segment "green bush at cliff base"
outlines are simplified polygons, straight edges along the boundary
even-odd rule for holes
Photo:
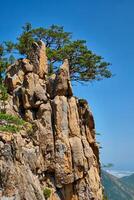
[[[46,199],[50,198],[51,194],[51,189],[47,187],[45,189],[44,187],[43,194]]]

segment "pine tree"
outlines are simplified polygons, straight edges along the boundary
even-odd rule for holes
[[[13,50],[18,52],[19,54],[29,58],[32,47],[33,42],[37,42],[37,43],[41,40],[45,42],[47,49],[47,53],[49,68],[49,72],[51,73],[57,70],[62,61],[67,58],[69,60],[71,80],[81,82],[89,82],[95,80],[100,80],[104,78],[109,78],[113,75],[112,74],[109,68],[110,63],[104,61],[102,57],[97,55],[90,50],[88,48],[85,40],[73,40],[72,37],[72,33],[64,31],[64,30],[63,26],[53,25],[48,28],[38,27],[40,28],[33,28],[31,24],[30,23],[26,23],[22,28],[22,33],[18,36],[16,44],[14,44],[10,41],[6,42],[5,45],[6,49],[5,47],[7,53],[11,53]],[[3,49],[0,50],[3,51]]]

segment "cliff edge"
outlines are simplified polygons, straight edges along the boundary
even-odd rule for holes
[[[18,116],[27,121],[31,124],[31,128],[28,132],[25,126],[15,134],[7,131],[0,131],[0,200],[57,200],[102,200],[102,187],[100,177],[99,151],[95,138],[95,126],[93,116],[85,100],[74,97],[71,85],[69,71],[69,64],[67,60],[65,60],[57,73],[49,76],[45,44],[41,41],[40,44],[34,43],[30,59],[21,59],[7,69],[5,83],[7,87],[9,95],[8,100],[5,107],[6,113]]]

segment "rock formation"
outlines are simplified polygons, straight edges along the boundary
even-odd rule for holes
[[[69,73],[69,65],[66,59],[57,73],[50,76],[47,75],[47,60],[44,43],[40,42],[40,44],[34,44],[30,60],[26,59],[21,59],[7,69],[7,73],[5,83],[8,89],[9,96],[9,100],[6,106],[6,112],[10,114],[17,115],[24,119],[32,124],[32,131],[28,132],[22,130],[17,133],[0,132],[0,200],[43,200],[47,199],[54,200],[102,200],[102,188],[100,180],[100,174],[99,153],[95,138],[95,128],[93,116],[86,101],[82,99],[78,99],[73,96]]]

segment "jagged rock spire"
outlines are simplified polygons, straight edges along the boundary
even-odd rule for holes
[[[41,79],[42,78],[48,73],[48,66],[47,59],[46,50],[46,46],[44,42],[40,40],[38,43],[34,42],[33,45],[33,50],[30,54],[30,60],[34,66],[34,70],[36,74],[37,73]]]
[[[33,52],[31,52],[31,59],[20,59],[13,65],[8,68],[6,76],[6,83],[11,100],[7,102],[8,106],[13,113],[32,123],[32,125],[28,132],[24,127],[17,133],[19,134],[0,131],[0,152],[2,156],[0,158],[0,173],[2,182],[0,185],[0,199],[31,200],[45,200],[45,190],[51,193],[49,200],[102,200],[102,188],[100,180],[100,173],[99,152],[95,137],[95,126],[93,116],[86,101],[82,99],[80,100],[73,96],[70,79],[69,68],[69,63],[66,58],[63,63],[58,72],[50,77],[46,76],[48,68],[47,67],[47,59],[45,51],[45,44],[41,41],[39,44],[35,43],[33,45]]]
[[[5,82],[9,92],[12,93],[14,89],[15,89],[19,86],[23,85],[25,74],[30,73],[34,73],[39,76],[40,79],[44,79],[46,74],[48,73],[48,66],[46,52],[46,47],[44,42],[42,41],[37,42],[39,43],[34,42],[33,45],[33,50],[30,52],[29,59],[21,59],[17,61],[7,69]]]
[[[69,65],[69,63],[67,59],[65,59],[62,66],[60,68],[58,73],[57,74],[55,82],[55,95],[64,96],[72,96],[73,94],[70,80]]]
[[[68,72],[68,78],[70,81],[70,76],[69,63],[68,59],[65,59],[63,62],[62,67],[61,65],[60,69]]]

